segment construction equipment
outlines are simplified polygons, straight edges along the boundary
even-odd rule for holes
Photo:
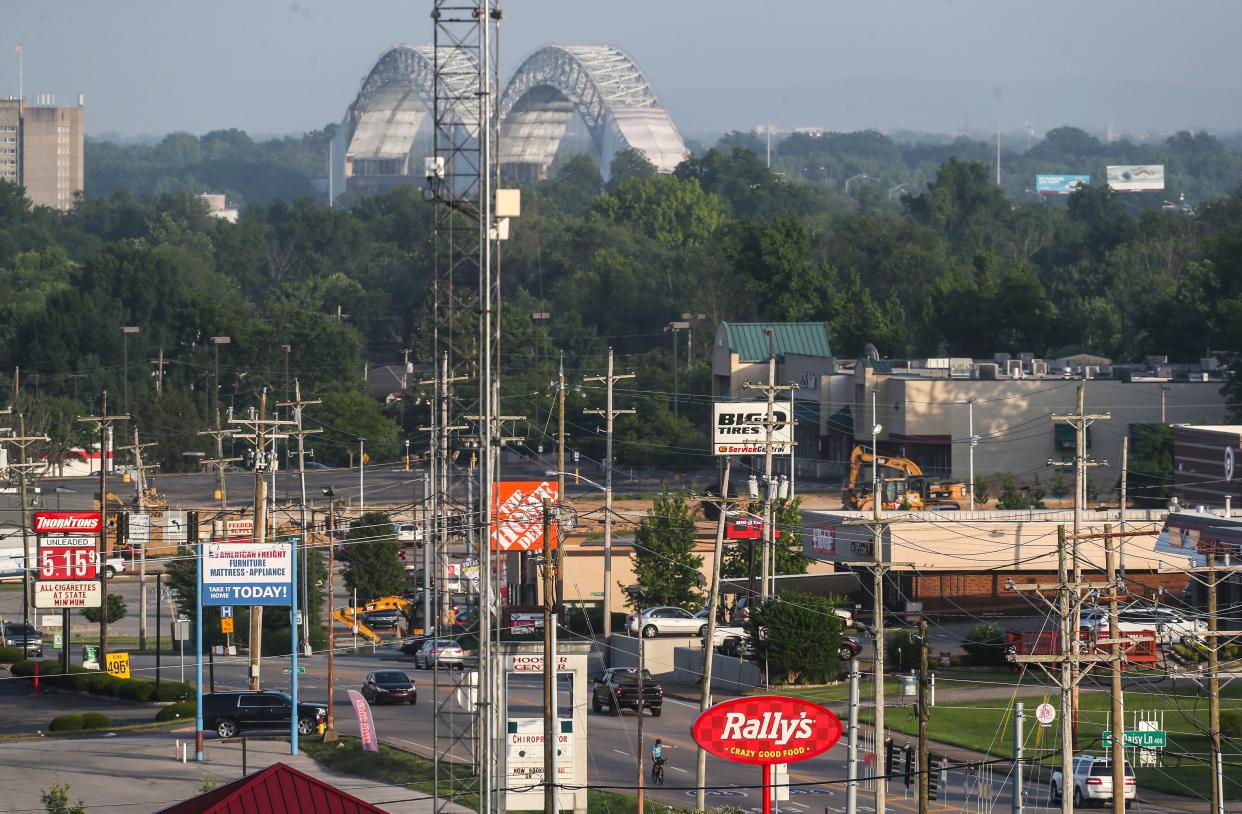
[[[873,509],[871,478],[862,478],[863,467],[867,464],[880,470],[877,480],[883,508],[892,510],[961,509],[968,503],[969,497],[966,484],[959,482],[947,482],[925,476],[920,466],[913,461],[899,456],[875,455],[862,446],[856,446],[851,454],[849,474],[842,491],[843,509],[865,511]]]
[[[382,610],[395,610],[401,613],[407,620],[407,626],[412,621],[415,610],[415,606],[403,597],[390,595],[378,598],[365,604],[360,608],[338,608],[333,611],[333,618],[351,629],[356,624],[358,633],[374,643],[379,644],[384,641],[380,635],[362,621],[362,616],[367,613]]]

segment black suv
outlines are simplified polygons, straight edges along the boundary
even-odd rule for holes
[[[15,622],[8,622],[3,624],[3,645],[20,650],[25,649],[25,657],[42,657],[44,649],[42,633],[32,625]]]
[[[622,709],[627,708],[641,712],[638,693],[637,668],[610,668],[595,680],[592,690],[592,710],[598,714],[607,708],[614,714],[620,715]],[[642,707],[651,711],[653,717],[661,717],[664,691],[661,685],[653,679],[649,671],[643,669]]]
[[[221,738],[233,737],[244,731],[267,730],[288,731],[290,724],[290,710],[292,703],[290,696],[284,692],[270,691],[241,691],[204,694],[203,699],[204,729],[215,730]],[[315,733],[320,722],[326,720],[327,710],[325,706],[307,703],[298,703],[298,735],[307,736]]]

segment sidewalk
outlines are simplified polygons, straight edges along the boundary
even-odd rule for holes
[[[207,741],[204,764],[193,763],[193,735],[188,735],[191,762],[183,764],[176,759],[178,740],[187,741],[187,733],[158,733],[147,735],[33,740],[0,743],[0,765],[4,765],[6,778],[22,780],[5,783],[1,811],[41,811],[40,793],[55,779],[70,786],[70,801],[85,800],[89,811],[130,812],[152,812],[197,795],[206,781],[219,786],[241,777],[241,744]],[[436,809],[423,791],[341,775],[325,770],[303,753],[291,758],[286,741],[249,740],[247,769],[250,773],[281,761],[395,814],[431,814]],[[466,808],[446,802],[447,809],[455,814],[466,814]]]

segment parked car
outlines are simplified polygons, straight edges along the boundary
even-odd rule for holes
[[[743,623],[748,620],[750,613],[750,596],[739,596],[732,609],[729,619],[735,624]],[[853,615],[851,611],[845,608],[833,608],[833,613],[842,619],[846,629],[851,629],[854,625]]]
[[[1101,756],[1080,756],[1073,759],[1073,787],[1070,791],[1075,807],[1084,807],[1086,804],[1113,800],[1112,764],[1110,758]],[[1137,787],[1133,768],[1127,760],[1124,767],[1125,787],[1124,794],[1125,804],[1128,809],[1137,795]],[[1053,799],[1059,801],[1062,794],[1068,790],[1068,785],[1064,783],[1062,771],[1058,768],[1051,773],[1050,792]]]
[[[608,668],[594,682],[592,690],[592,710],[599,714],[606,709],[617,715],[624,709],[633,709],[641,713],[638,691],[638,668]],[[659,717],[662,713],[662,705],[664,692],[662,686],[652,678],[650,672],[644,669],[643,674],[642,708],[650,710],[653,717]]]
[[[464,664],[464,652],[458,642],[445,640],[432,640],[428,639],[415,653],[413,659],[416,668],[429,669],[435,666],[463,668]]]
[[[641,610],[641,624],[639,614],[629,614],[626,619],[626,630],[633,635],[639,635],[640,628],[644,637],[651,638],[661,635],[678,635],[692,636],[698,633],[703,625],[702,620],[683,608],[672,606],[660,606]]]
[[[726,625],[718,623],[713,632],[713,639],[712,646],[717,649],[722,648],[725,642],[731,638],[747,636],[744,626],[740,625]],[[699,637],[703,644],[704,649],[708,646],[706,641],[707,633],[707,624],[702,624],[699,630]]]
[[[400,703],[417,704],[417,692],[415,684],[405,672],[391,670],[383,670],[370,673],[364,679],[360,692],[370,704],[389,703]]]
[[[215,731],[221,738],[232,738],[243,732],[267,730],[288,731],[291,721],[292,699],[286,693],[274,691],[241,691],[233,692],[208,693],[203,696],[204,728]],[[308,703],[298,703],[298,735],[307,736],[315,733],[320,723],[326,720],[328,710],[323,705]]]
[[[405,617],[396,609],[382,609],[361,613],[361,619],[362,623],[374,630],[387,629],[397,630],[405,621]]]
[[[32,625],[19,622],[5,622],[3,628],[3,645],[21,650],[24,646],[26,656],[43,657],[43,638],[41,632]]]
[[[863,641],[859,636],[849,635],[842,638],[840,647],[838,652],[839,658],[843,661],[848,661],[858,657],[863,649]]]
[[[327,465],[321,462],[311,460],[313,461],[306,461],[304,465],[305,469],[324,470],[329,468]]]

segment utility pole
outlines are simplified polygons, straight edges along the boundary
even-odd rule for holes
[[[142,449],[157,446],[155,443],[140,444],[138,428],[133,427],[133,446],[119,448],[132,452],[134,456],[134,465],[136,480],[136,509],[139,514],[145,514],[146,482],[146,470],[158,468],[158,464],[145,467],[142,460]],[[140,591],[139,596],[139,648],[145,650],[147,638],[147,611],[148,607],[147,594],[146,550],[150,540],[149,535],[143,542],[140,553],[139,562]]]
[[[277,440],[288,437],[277,430],[293,425],[292,421],[266,418],[267,392],[265,388],[261,394],[257,415],[252,411],[249,419],[230,419],[230,424],[245,426],[250,432],[235,437],[245,440],[253,440],[255,449],[254,538],[256,548],[264,548],[267,538],[268,510],[267,475],[274,469]],[[258,691],[261,687],[261,669],[263,605],[250,606],[249,651],[249,689]]]
[[[783,421],[776,420],[774,411],[775,399],[778,392],[789,391],[792,398],[792,391],[798,388],[796,384],[776,385],[776,359],[774,347],[774,331],[771,327],[763,329],[767,336],[769,349],[768,368],[768,380],[766,385],[757,385],[747,382],[743,384],[744,389],[763,390],[766,400],[766,417],[764,422],[765,440],[764,460],[765,464],[765,481],[761,552],[761,601],[766,602],[770,595],[770,581],[775,569],[774,565],[773,502],[778,496],[776,484],[773,479],[773,455],[774,431],[777,426],[786,427],[791,423],[790,416]]]
[[[928,655],[928,624],[926,618],[921,617],[918,625],[920,641],[920,673],[918,693],[918,814],[928,814],[929,800],[929,783],[930,773],[928,743],[928,720],[929,716],[928,695],[930,685]]]
[[[1160,388],[1160,421],[1162,424],[1166,423],[1166,398],[1167,394],[1171,388],[1167,385],[1161,383]]]
[[[542,501],[543,547],[542,579],[543,588],[544,662],[543,669],[544,717],[544,814],[557,814],[556,792],[556,752],[557,740],[556,671],[555,634],[553,612],[555,589],[553,570],[552,525],[552,503],[545,497]]]
[[[299,506],[299,525],[302,554],[300,558],[303,607],[301,634],[301,642],[304,653],[308,656],[312,654],[309,632],[310,609],[309,596],[309,550],[305,469],[305,436],[323,431],[319,429],[304,429],[303,412],[305,407],[321,403],[321,400],[302,400],[300,392],[300,380],[294,380],[294,402],[280,402],[279,407],[292,408],[293,414],[294,429],[291,434],[297,439],[297,454],[300,497]],[[286,373],[288,361],[288,353],[286,352]]]
[[[328,714],[322,741],[329,742],[337,740],[337,734],[334,727],[335,646],[334,587],[335,511],[335,496],[330,486],[323,491],[329,499],[327,537],[328,559],[327,585],[328,669]]]
[[[123,411],[125,415],[130,415],[130,390],[129,386],[130,370],[128,360],[128,337],[132,334],[140,334],[141,328],[137,326],[122,326],[121,330],[123,343]]]
[[[610,640],[612,629],[612,572],[613,460],[614,420],[616,416],[635,413],[634,409],[614,409],[614,386],[617,381],[636,378],[634,373],[614,375],[614,348],[608,347],[607,374],[603,377],[596,376],[584,378],[586,382],[604,382],[606,386],[606,406],[605,410],[589,409],[583,413],[604,416],[606,424],[604,536],[603,611],[603,634],[606,645]],[[611,665],[611,647],[605,646],[605,662]],[[699,810],[704,809],[700,801]]]
[[[100,416],[82,417],[80,421],[96,423],[99,434],[100,462],[99,482],[100,498],[100,525],[97,557],[101,570],[107,559],[107,475],[110,441],[114,425],[118,422],[129,420],[127,415],[108,415],[108,390],[101,390]],[[98,659],[101,667],[106,664],[108,627],[107,622],[108,590],[108,579],[100,579],[101,584],[100,645]]]
[[[858,771],[859,691],[860,670],[857,658],[853,658],[850,661],[849,682],[847,737],[847,769],[846,814],[857,814]],[[881,750],[877,743],[876,754]]]
[[[969,461],[968,480],[969,510],[975,510],[975,489],[974,456],[975,448],[978,442],[978,438],[975,434],[973,424],[973,408],[975,401],[974,397],[966,400],[968,407]]]
[[[26,436],[25,414],[19,412],[19,435],[0,437],[0,442],[11,444],[17,448],[19,459],[17,465],[9,464],[10,468],[18,470],[19,478],[20,519],[23,548],[23,598],[22,602],[23,630],[23,654],[25,652],[30,621],[30,611],[34,604],[32,572],[36,559],[29,534],[29,517],[30,503],[28,495],[29,472],[44,465],[38,462],[28,462],[27,457],[27,448],[34,444],[48,441],[48,436]]]
[[[672,321],[663,329],[671,334],[672,340],[672,369],[673,391],[673,404],[675,417],[679,417],[679,392],[678,369],[678,332],[684,330],[689,331],[691,324],[687,321]]]
[[[448,550],[448,527],[447,518],[450,488],[449,477],[449,432],[469,428],[464,425],[449,425],[449,405],[451,398],[450,384],[465,380],[466,377],[449,377],[448,352],[442,355],[437,376],[428,383],[433,384],[434,392],[433,405],[431,411],[432,424],[419,430],[430,432],[431,453],[430,458],[432,493],[431,509],[436,530],[435,559],[437,570],[437,585],[444,585],[447,578]],[[435,613],[436,617],[434,627],[437,636],[443,632],[446,619],[448,593],[440,591]],[[433,626],[428,617],[424,622],[429,631]],[[424,547],[431,541],[424,540]]]
[[[1104,531],[1105,565],[1108,581],[1109,633],[1111,658],[1110,713],[1112,736],[1111,752],[1112,764],[1112,786],[1113,790],[1112,807],[1114,814],[1125,814],[1125,781],[1124,762],[1125,736],[1122,673],[1123,663],[1121,635],[1118,622],[1118,596],[1124,589],[1118,578],[1115,545],[1111,524],[1105,524]]]
[[[1073,582],[1077,585],[1082,582],[1082,566],[1078,551],[1078,541],[1082,531],[1082,520],[1086,499],[1086,467],[1107,466],[1107,461],[1097,462],[1087,458],[1087,434],[1089,426],[1097,420],[1110,420],[1110,413],[1090,414],[1085,413],[1085,384],[1080,384],[1076,389],[1076,412],[1069,415],[1053,414],[1050,419],[1055,423],[1066,423],[1073,427],[1076,433],[1075,457],[1072,462],[1048,461],[1051,466],[1073,465],[1075,494],[1073,514],[1073,544],[1071,550]],[[1075,671],[1071,683],[1072,696],[1069,716],[1072,724],[1072,746],[1077,747],[1079,698],[1078,687],[1080,678],[1077,674],[1078,662],[1071,665]],[[1081,626],[1081,602],[1077,600],[1073,603],[1071,628],[1073,635],[1070,645],[1075,652],[1081,649],[1081,641],[1078,632]]]
[[[720,497],[717,505],[719,509],[713,554],[712,576],[707,601],[708,614],[706,635],[704,641],[704,661],[700,703],[700,713],[712,706],[712,684],[715,634],[719,604],[720,577],[724,535],[727,519],[727,509],[730,502],[741,502],[749,499],[745,497],[730,499],[728,495],[732,457],[724,456],[720,485]],[[696,811],[706,811],[705,791],[706,775],[706,751],[699,745],[696,756]]]
[[[1121,534],[1119,538],[1118,555],[1118,576],[1120,582],[1123,586],[1126,580],[1125,561],[1125,542],[1126,514],[1128,506],[1127,480],[1129,436],[1128,432],[1122,439],[1119,508],[1119,530]]]

